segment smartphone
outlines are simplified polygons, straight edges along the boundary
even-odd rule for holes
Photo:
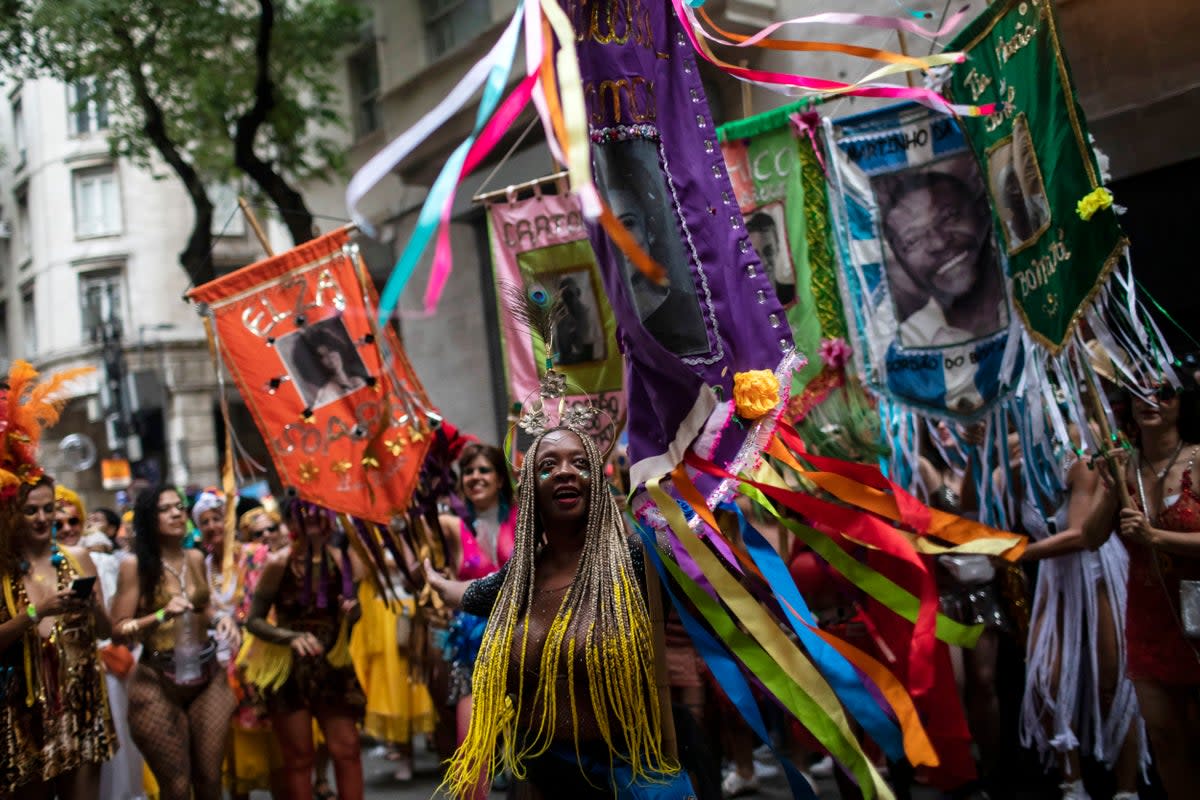
[[[71,591],[76,598],[81,599],[87,599],[91,594],[97,579],[95,575],[86,577],[79,577],[74,580],[71,585]]]

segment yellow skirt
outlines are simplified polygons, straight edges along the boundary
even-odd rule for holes
[[[363,581],[358,592],[362,615],[351,635],[350,651],[356,672],[367,699],[363,730],[375,739],[398,744],[407,744],[414,735],[432,733],[435,721],[432,699],[428,689],[422,682],[415,680],[407,656],[407,641],[402,651],[397,639],[397,625],[400,614],[380,597],[371,581]],[[415,602],[411,599],[402,600],[404,610],[410,620],[415,610]]]

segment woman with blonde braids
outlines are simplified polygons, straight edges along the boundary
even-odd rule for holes
[[[614,500],[603,478],[603,459],[591,437],[561,426],[539,435],[529,450],[521,472],[516,539],[512,559],[499,573],[468,583],[447,580],[425,563],[426,580],[447,602],[489,619],[473,674],[474,705],[467,737],[452,759],[446,781],[454,798],[472,797],[479,784],[504,767],[531,786],[535,797],[631,797],[631,792],[654,784],[663,797],[686,797],[692,792],[686,778],[662,749],[660,706],[656,695],[651,624],[639,581],[644,571],[640,546],[631,547]]]

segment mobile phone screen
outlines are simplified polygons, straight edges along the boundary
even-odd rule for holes
[[[71,585],[71,590],[75,597],[82,599],[86,598],[91,594],[96,580],[96,576],[89,576],[76,578]]]

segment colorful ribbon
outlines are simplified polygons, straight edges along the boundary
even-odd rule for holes
[[[683,0],[671,0],[684,31],[695,50],[706,60],[735,77],[771,87],[791,87],[780,90],[790,94],[793,90],[910,100],[920,103],[943,113],[967,116],[979,116],[989,114],[994,108],[994,103],[983,106],[957,105],[951,104],[931,89],[872,83],[877,79],[911,69],[907,64],[894,64],[877,71],[853,84],[791,74],[756,70],[735,66],[716,57],[704,41],[696,36],[695,29],[700,27],[695,18],[695,12],[684,5]]]
[[[741,584],[721,566],[719,562],[689,528],[681,510],[659,484],[659,478],[647,482],[647,490],[688,554],[697,562],[725,605],[729,608],[761,648],[773,661],[772,669],[777,675],[781,670],[794,685],[792,712],[807,723],[811,732],[855,777],[866,796],[892,797],[891,792],[852,734],[837,696],[813,663],[785,636],[777,624]],[[698,596],[688,595],[698,609],[715,603],[701,591]],[[754,673],[766,685],[772,674]],[[733,641],[724,631],[719,633],[726,642]]]
[[[785,755],[778,751],[762,717],[752,691],[736,662],[723,645],[696,620],[671,588],[663,558],[656,547],[652,533],[643,526],[633,523],[643,541],[648,559],[654,567],[669,598],[685,630],[713,676],[717,685],[754,733],[769,746],[782,766],[794,798],[805,800],[815,800],[816,795],[807,780]]]

